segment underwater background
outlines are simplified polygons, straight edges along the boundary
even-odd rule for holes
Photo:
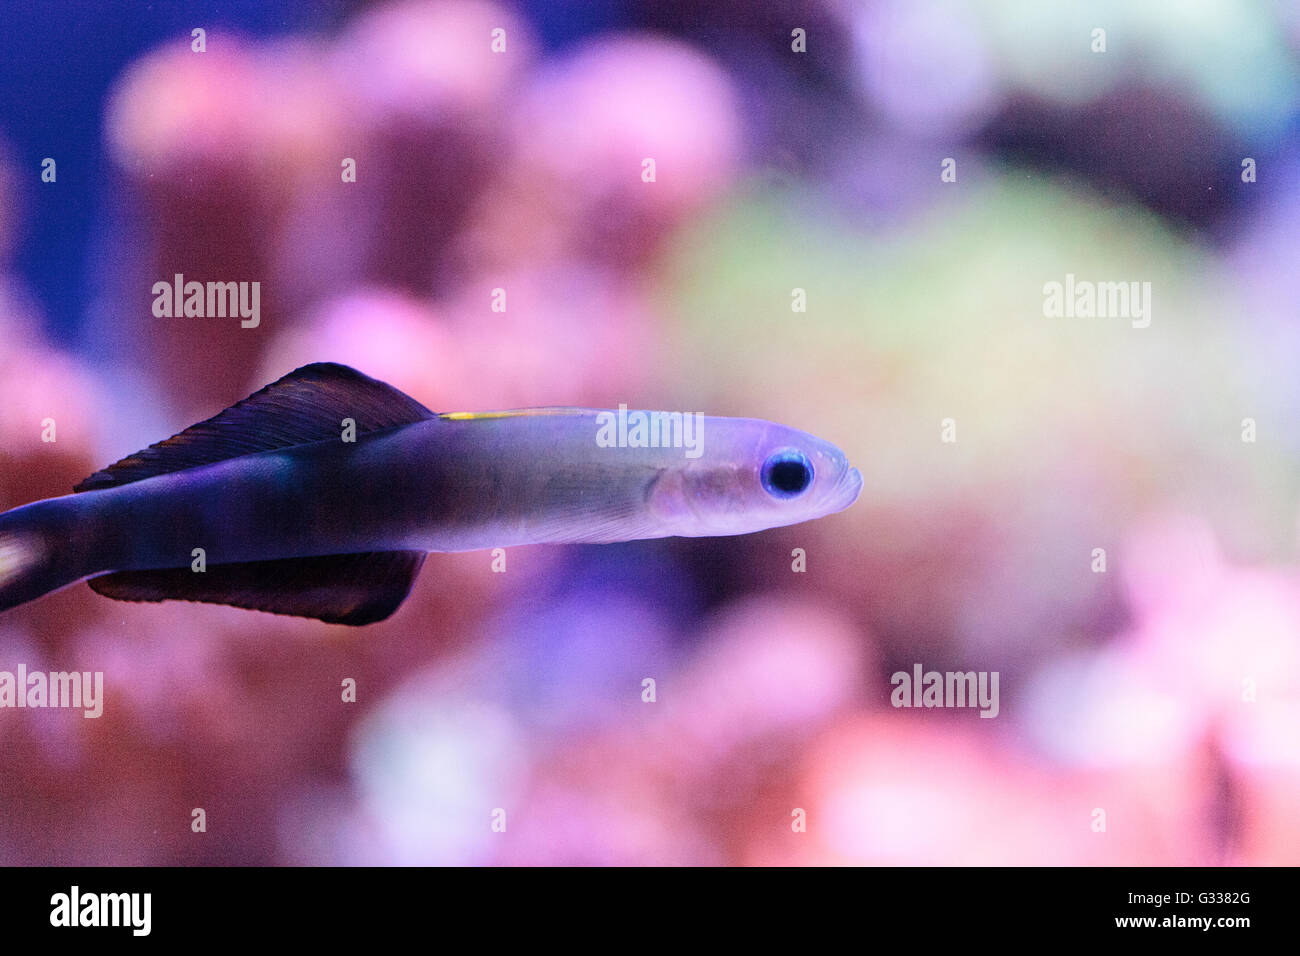
[[[215,606],[114,603],[79,585],[0,616],[0,670],[103,671],[104,713],[0,708],[0,864],[1300,864],[1300,360],[1300,10],[1281,0],[1032,3],[1028,0],[639,0],[139,3],[2,1],[0,41],[0,508],[67,493],[91,472],[214,413],[308,361],[344,362],[440,411],[559,405],[656,408],[773,419],[841,446],[866,479],[856,506],[819,521],[748,536],[507,550],[504,573],[488,552],[430,556],[407,603],[388,621],[357,630]],[[154,316],[152,285],[180,274],[199,281],[260,281],[261,320]],[[924,670],[998,672],[1000,712],[893,707],[891,674]],[[1066,280],[1151,283],[1147,319],[1045,315],[1045,285]]]

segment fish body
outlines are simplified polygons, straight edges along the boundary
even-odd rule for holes
[[[529,409],[504,412],[434,414],[394,389],[340,365],[308,365],[214,418],[90,477],[77,494],[37,502],[0,515],[0,610],[86,577],[99,592],[126,600],[196,599],[351,623],[370,623],[400,606],[425,554],[540,543],[602,543],[660,537],[738,534],[815,518],[848,507],[861,489],[861,477],[836,447],[803,432],[760,420],[700,417],[695,458],[681,447],[605,447],[597,439],[613,412],[590,409]],[[355,424],[355,440],[345,440],[347,419]],[[203,570],[194,570],[196,549],[201,549]]]

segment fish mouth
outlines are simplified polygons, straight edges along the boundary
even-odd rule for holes
[[[863,478],[859,470],[855,468],[848,468],[840,478],[836,484],[833,492],[832,499],[835,505],[835,511],[841,511],[852,505],[858,499],[863,487]]]

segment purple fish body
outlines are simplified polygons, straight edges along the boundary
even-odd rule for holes
[[[398,391],[344,366],[322,363],[301,368],[228,410],[87,478],[73,495],[41,501],[0,514],[0,611],[86,577],[98,593],[124,600],[196,600],[359,625],[381,620],[404,600],[426,554],[538,543],[601,543],[669,536],[740,534],[819,517],[848,507],[861,491],[861,477],[837,448],[808,434],[760,420],[569,408],[436,415]]]

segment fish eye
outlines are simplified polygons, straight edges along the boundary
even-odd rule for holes
[[[761,479],[764,489],[774,496],[781,498],[791,498],[800,494],[811,485],[813,477],[813,467],[808,458],[802,453],[794,449],[782,449],[769,456],[764,463],[761,473]]]

